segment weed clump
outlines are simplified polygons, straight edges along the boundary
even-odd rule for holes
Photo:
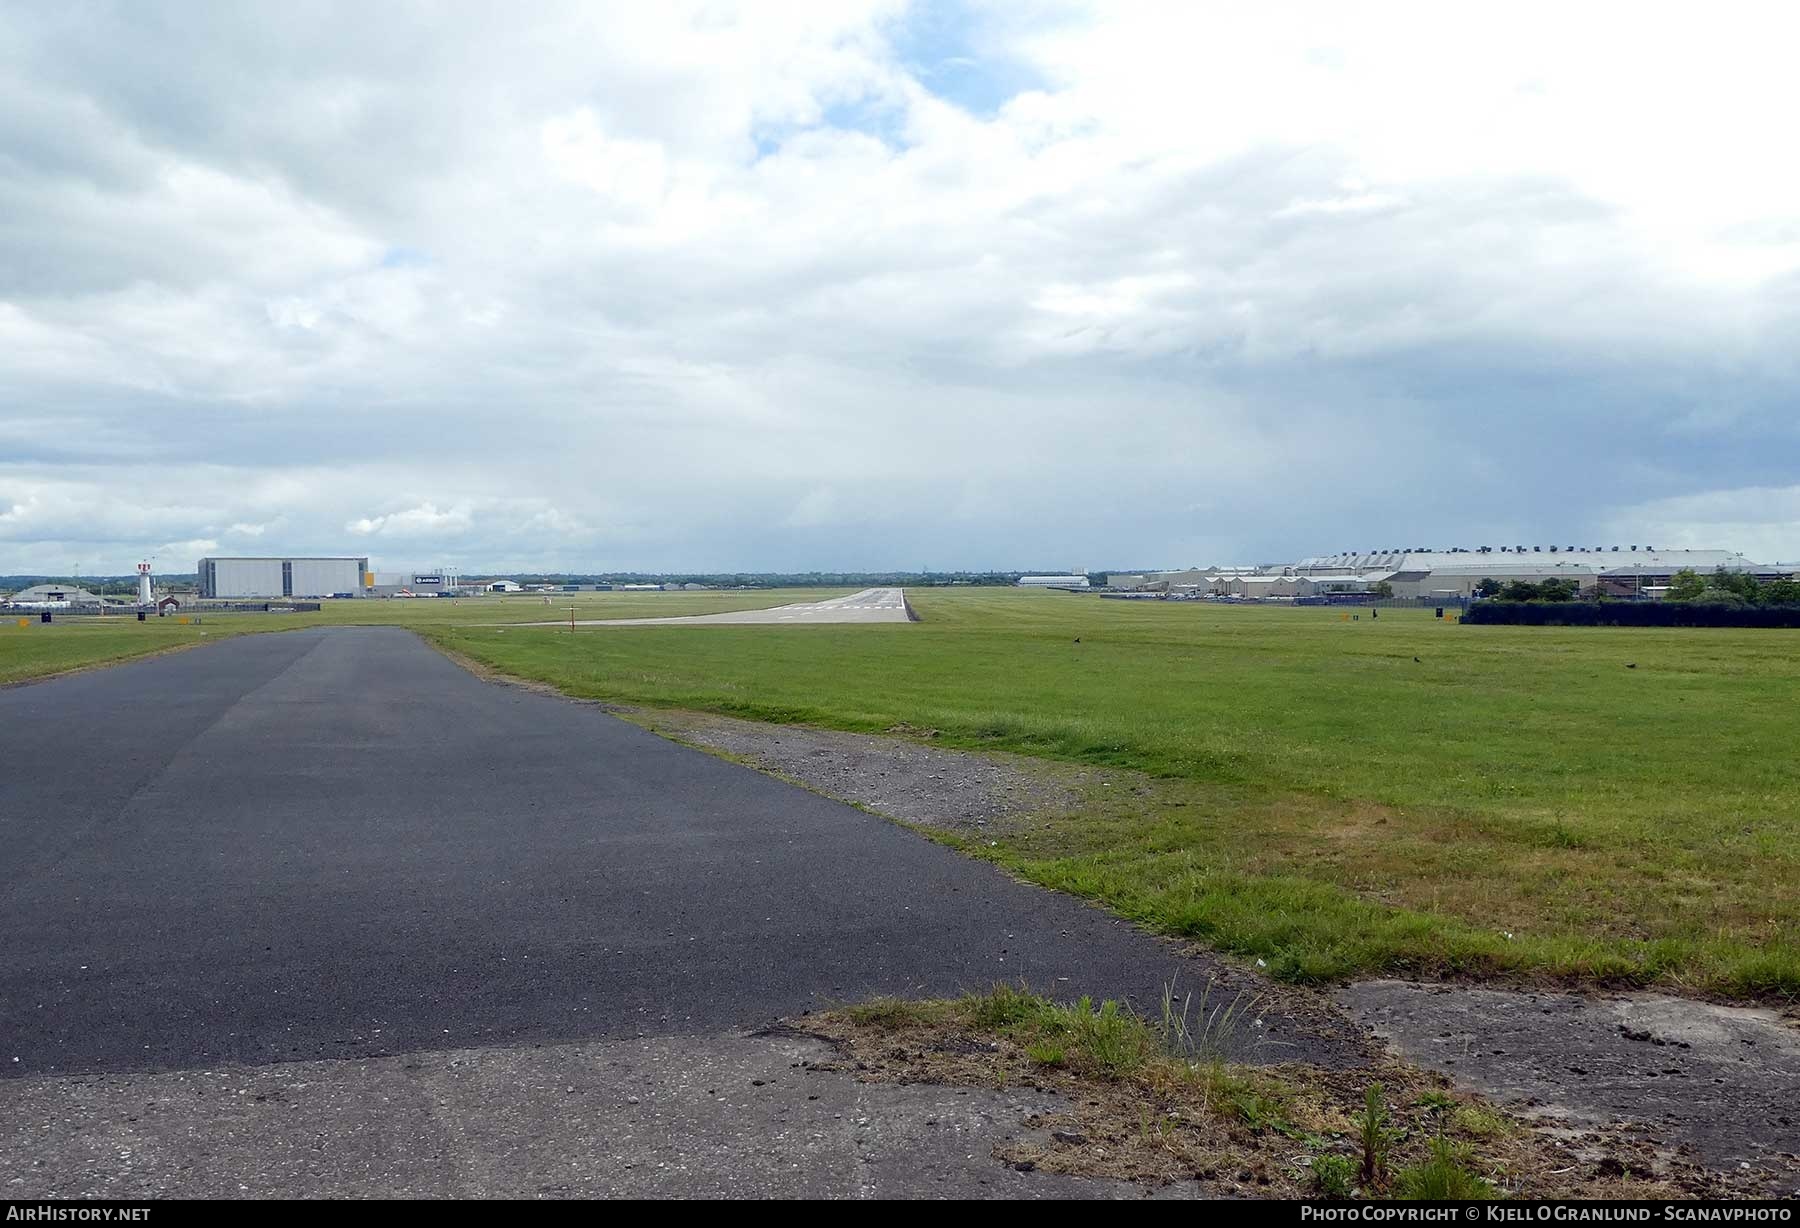
[[[1313,1157],[1310,1164],[1309,1183],[1312,1192],[1322,1198],[1338,1200],[1352,1199],[1356,1191],[1354,1162],[1348,1157],[1334,1154],[1322,1154]]]
[[[1499,1193],[1490,1182],[1471,1171],[1472,1151],[1470,1147],[1440,1136],[1432,1141],[1429,1156],[1422,1163],[1402,1169],[1396,1178],[1395,1192],[1402,1199],[1436,1201],[1471,1201],[1496,1199]]]

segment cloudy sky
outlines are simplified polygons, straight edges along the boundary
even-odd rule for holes
[[[878,3],[133,3],[21,0],[0,7],[0,572],[121,572],[149,553],[174,572],[204,553],[356,553],[383,564],[580,570],[1120,566],[1275,560],[1342,549],[1525,543],[1731,546],[1767,560],[1800,558],[1800,83],[1794,5],[1631,5]]]

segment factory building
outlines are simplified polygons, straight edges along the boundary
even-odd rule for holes
[[[1392,580],[1392,574],[1376,572],[1360,574],[1317,574],[1297,577],[1298,588],[1296,596],[1317,596],[1373,593],[1379,583]]]
[[[1085,574],[1064,574],[1062,575],[1022,575],[1017,582],[1017,587],[1036,588],[1083,589],[1090,587],[1090,581]]]
[[[199,591],[200,598],[223,600],[287,598],[312,598],[362,595],[371,580],[367,558],[306,558],[284,557],[244,558],[208,558],[198,561]]]
[[[1359,571],[1384,573],[1397,597],[1447,598],[1472,596],[1482,581],[1539,583],[1552,579],[1573,580],[1581,593],[1603,590],[1614,596],[1628,596],[1665,585],[1675,573],[1688,569],[1704,576],[1720,569],[1774,579],[1780,573],[1732,551],[1705,549],[1656,549],[1650,546],[1600,547],[1519,546],[1444,550],[1411,550],[1341,554],[1303,559],[1292,570],[1303,575]]]
[[[461,589],[461,578],[453,569],[437,567],[433,568],[415,568],[392,571],[375,571],[366,595],[380,597],[434,597],[455,595]]]
[[[1252,566],[1226,566],[1137,573],[1111,573],[1106,578],[1106,587],[1126,591],[1206,593],[1224,594],[1229,591],[1229,583],[1233,578],[1255,576],[1263,574],[1285,574],[1287,569],[1275,567],[1265,569]]]
[[[1757,564],[1738,552],[1725,550],[1665,549],[1637,545],[1604,547],[1522,546],[1348,552],[1307,558],[1290,565],[1270,564],[1257,567],[1226,567],[1108,575],[1108,587],[1115,590],[1272,599],[1370,593],[1386,584],[1395,598],[1452,599],[1472,597],[1483,581],[1540,583],[1552,579],[1572,580],[1581,593],[1601,592],[1614,597],[1649,597],[1661,594],[1676,573],[1687,569],[1704,576],[1719,570],[1749,574],[1764,581],[1791,575],[1793,566]]]
[[[1227,595],[1254,599],[1291,598],[1301,593],[1301,583],[1296,577],[1284,575],[1235,575],[1214,582],[1216,589]]]

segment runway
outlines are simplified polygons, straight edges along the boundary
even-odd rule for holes
[[[808,625],[909,622],[912,618],[901,588],[871,588],[853,594],[820,602],[791,604],[764,609],[691,616],[602,620],[576,620],[573,625],[579,627],[616,627],[662,625]],[[528,625],[569,627],[571,623],[566,620],[561,622],[547,621]]]

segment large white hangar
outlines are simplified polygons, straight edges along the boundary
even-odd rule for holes
[[[367,558],[299,557],[207,558],[198,561],[199,596],[204,599],[318,598],[339,595],[363,595],[369,575]]]

